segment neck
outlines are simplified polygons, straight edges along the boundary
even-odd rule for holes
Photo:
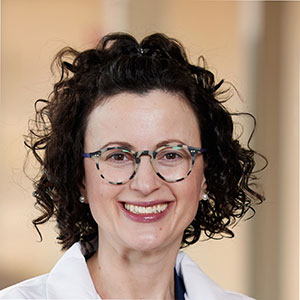
[[[134,251],[126,249],[119,249],[100,243],[101,247],[99,247],[95,255],[88,260],[88,267],[94,284],[99,295],[104,299],[175,299],[174,274],[174,267],[179,247],[170,249],[166,249],[146,252]]]

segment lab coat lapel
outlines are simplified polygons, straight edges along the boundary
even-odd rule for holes
[[[85,259],[81,252],[81,247],[79,243],[76,243],[69,249],[57,263],[50,273],[48,278],[46,287],[47,291],[47,299],[101,299],[97,293],[94,286],[91,278],[86,264]]]
[[[204,273],[187,255],[182,252],[179,252],[176,262],[176,270],[178,275],[183,278],[184,284],[186,289],[185,300],[224,300],[228,299],[228,297],[223,289],[221,288]]]

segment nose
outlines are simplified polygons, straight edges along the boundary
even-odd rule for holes
[[[158,189],[159,189],[162,183],[161,180],[156,174],[153,168],[150,159],[149,155],[145,155],[140,157],[140,162],[138,166],[137,172],[133,179],[130,182],[130,188],[134,190],[138,191],[145,195],[149,194]]]

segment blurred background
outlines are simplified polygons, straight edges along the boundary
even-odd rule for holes
[[[24,279],[48,272],[62,254],[56,240],[54,221],[41,227],[44,240],[42,244],[30,221],[39,214],[33,207],[32,184],[24,174],[23,167],[26,151],[23,144],[23,136],[26,132],[28,119],[33,117],[33,102],[39,98],[47,98],[54,80],[49,67],[56,52],[64,46],[72,46],[80,50],[92,47],[105,34],[112,31],[123,31],[131,33],[139,40],[146,35],[156,32],[162,32],[181,41],[186,47],[191,60],[196,63],[199,55],[204,55],[217,80],[224,79],[234,84],[241,96],[235,95],[228,104],[230,111],[250,111],[257,117],[257,125],[254,146],[268,158],[270,164],[261,177],[261,185],[268,201],[257,208],[257,215],[252,219],[238,224],[235,229],[236,238],[202,242],[186,250],[198,263],[204,271],[225,289],[234,290],[262,300],[291,300],[299,298],[299,225],[298,221],[299,211],[299,158],[299,56],[300,2],[295,2],[164,0],[1,0],[1,87],[0,122],[0,289]],[[244,124],[246,136],[252,123],[246,119],[240,121]],[[33,175],[36,167],[31,159],[29,166]]]

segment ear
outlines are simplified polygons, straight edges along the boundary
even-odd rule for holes
[[[207,188],[206,179],[204,175],[203,176],[201,184],[201,187],[199,196],[199,200],[201,200],[203,198],[203,194],[205,193]]]
[[[86,185],[85,176],[80,184],[78,184],[78,186],[81,196],[83,196],[86,200],[88,202],[87,192],[86,187]]]

